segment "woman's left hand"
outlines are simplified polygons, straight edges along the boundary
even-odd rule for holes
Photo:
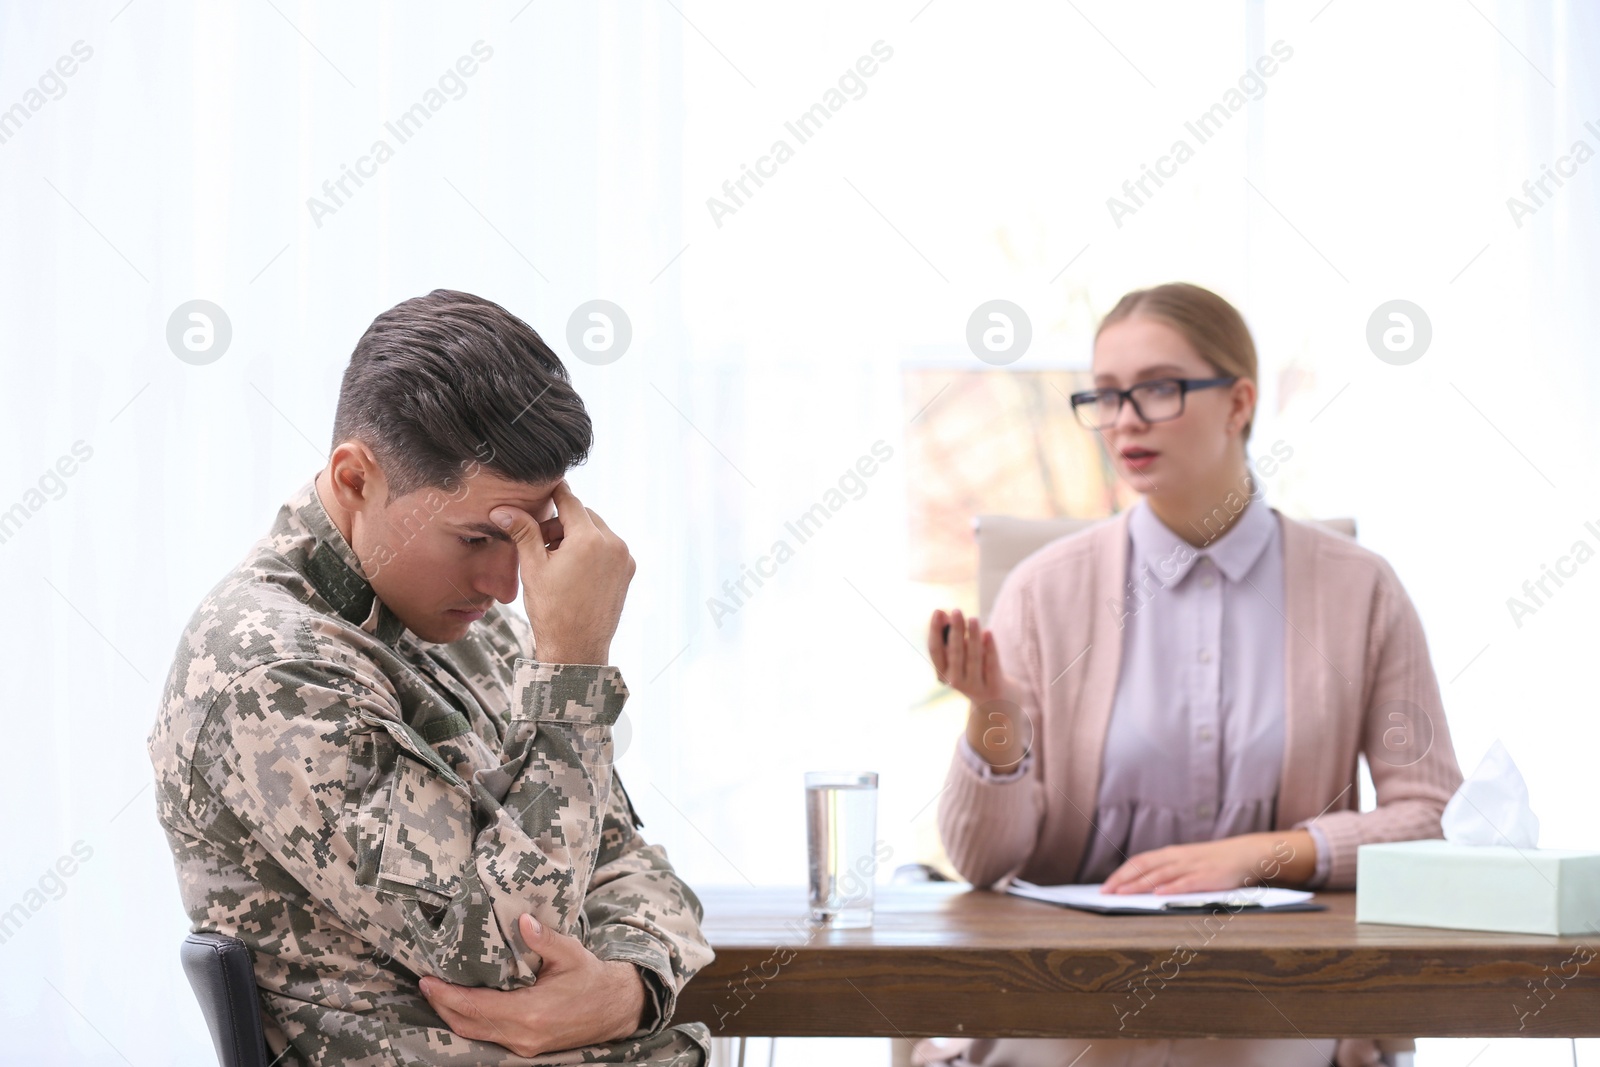
[[[1307,830],[1253,833],[1212,841],[1170,846],[1136,854],[1129,858],[1107,878],[1101,890],[1105,893],[1180,893],[1224,890],[1273,882],[1293,885],[1305,883],[1316,869],[1315,843]]]

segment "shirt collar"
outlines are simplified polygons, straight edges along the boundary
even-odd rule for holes
[[[326,511],[313,478],[286,502],[280,515],[280,526],[295,540],[306,539],[302,571],[315,589],[340,617],[393,646],[405,630],[404,624],[376,595],[355,552]]]
[[[1201,558],[1209,558],[1230,581],[1242,581],[1255,564],[1277,531],[1276,517],[1270,508],[1256,496],[1250,496],[1242,511],[1223,535],[1200,546],[1191,545],[1165,525],[1142,497],[1131,510],[1129,528],[1134,567],[1147,566],[1170,586],[1180,582]]]

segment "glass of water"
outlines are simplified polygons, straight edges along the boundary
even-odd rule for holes
[[[875,878],[878,859],[876,852],[876,806],[878,775],[874,772],[809,772],[805,774],[809,878],[809,906],[812,921],[838,927],[868,927],[872,924]]]

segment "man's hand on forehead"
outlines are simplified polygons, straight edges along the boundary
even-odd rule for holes
[[[525,608],[534,633],[534,642],[542,662],[602,665],[609,663],[609,649],[636,565],[624,542],[614,534],[600,515],[582,504],[563,479],[553,489],[556,517],[540,520],[510,504],[492,507],[489,518],[512,536],[516,544]],[[544,539],[559,533],[561,551]]]

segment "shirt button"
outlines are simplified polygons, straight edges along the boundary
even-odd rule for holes
[[[1197,657],[1200,663],[1209,663],[1211,659],[1211,655],[1208,649],[1200,649]]]
[[[1213,734],[1210,728],[1206,727],[1201,727],[1198,732],[1198,736],[1201,741],[1208,742],[1212,740]]]
[[[1201,818],[1208,818],[1212,817],[1213,811],[1212,805],[1208,804],[1202,804],[1197,807],[1196,812],[1197,816]]]
[[[1200,580],[1203,587],[1208,588],[1212,587],[1215,583],[1215,578],[1210,572],[1203,574]]]

